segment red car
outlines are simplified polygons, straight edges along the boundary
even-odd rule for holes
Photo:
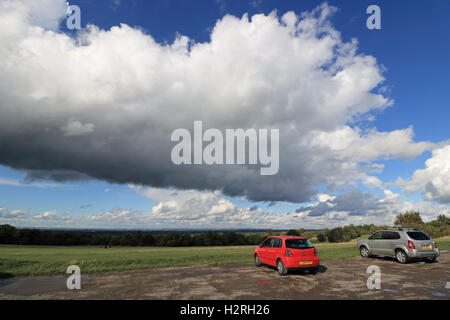
[[[278,271],[281,275],[286,275],[289,270],[298,269],[307,269],[313,274],[317,273],[320,263],[317,250],[309,240],[303,237],[291,236],[273,236],[266,239],[255,249],[254,254],[255,262],[256,266],[268,265],[276,267]]]

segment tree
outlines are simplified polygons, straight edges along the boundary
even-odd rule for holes
[[[337,227],[339,228],[335,228],[331,230],[330,230],[327,236],[329,242],[341,242],[343,239],[343,231],[341,227]]]
[[[317,235],[317,239],[319,242],[323,242],[326,241],[326,238],[322,233],[318,233]]]
[[[442,214],[438,216],[436,220],[439,225],[450,225],[450,218],[448,218],[443,214]]]
[[[352,224],[348,225],[343,227],[343,241],[345,242],[358,238],[361,234],[357,227],[356,227]]]
[[[4,225],[0,225],[0,243],[3,244],[13,244],[15,240],[15,238],[16,228],[10,225],[6,224]]]
[[[394,224],[396,227],[403,228],[419,228],[423,226],[425,224],[420,216],[419,212],[408,211],[403,214],[398,214],[396,217]]]
[[[300,234],[297,230],[293,229],[289,229],[291,230],[288,230],[286,234],[290,236],[300,236]]]
[[[144,234],[142,238],[142,244],[145,246],[149,246],[153,245],[156,241],[154,236],[151,234]]]
[[[137,244],[137,242],[133,235],[129,234],[131,233],[127,233],[121,236],[120,237],[120,245],[123,246],[136,246]]]

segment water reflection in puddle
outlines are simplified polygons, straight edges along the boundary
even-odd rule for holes
[[[392,289],[381,289],[384,291],[390,292],[395,294],[399,294],[399,291]]]
[[[432,292],[432,295],[438,297],[444,297],[447,295],[445,293],[437,292]]]
[[[58,276],[54,277],[47,277],[25,278],[20,278],[0,280],[0,293],[25,296],[29,296],[37,294],[48,293],[63,291],[67,291],[67,286],[66,284],[67,278],[62,276]],[[81,276],[82,282],[87,279],[95,277],[94,275]]]

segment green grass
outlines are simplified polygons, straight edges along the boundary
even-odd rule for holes
[[[450,237],[446,237],[444,238],[436,239],[436,243],[437,243],[439,249],[450,249]]]
[[[67,247],[45,246],[0,246],[0,274],[11,274],[15,276],[25,276],[55,274],[64,274],[67,266],[74,264],[79,266],[83,273],[144,269],[149,268],[172,267],[195,265],[221,265],[252,262],[253,246],[205,247],[181,247],[177,248],[163,247],[116,247],[107,249],[94,247]]]
[[[65,275],[67,266],[74,264],[79,266],[83,274],[98,272],[132,270],[152,268],[189,266],[194,265],[204,265],[213,266],[220,265],[253,263],[253,254],[254,246],[201,247],[181,247],[177,248],[163,247],[116,247],[107,249],[94,247],[73,247],[0,245],[0,277],[15,276],[13,277],[43,275]],[[354,242],[340,244],[322,243],[316,244],[321,260],[358,257],[359,253]],[[450,238],[437,239],[439,248],[450,248]]]

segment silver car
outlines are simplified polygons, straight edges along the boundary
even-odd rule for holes
[[[422,259],[428,262],[434,262],[440,254],[435,241],[425,233],[415,229],[397,229],[380,230],[374,233],[367,239],[358,240],[357,245],[360,252],[361,256],[367,258],[374,255],[395,257],[399,263],[406,263],[413,259]]]

